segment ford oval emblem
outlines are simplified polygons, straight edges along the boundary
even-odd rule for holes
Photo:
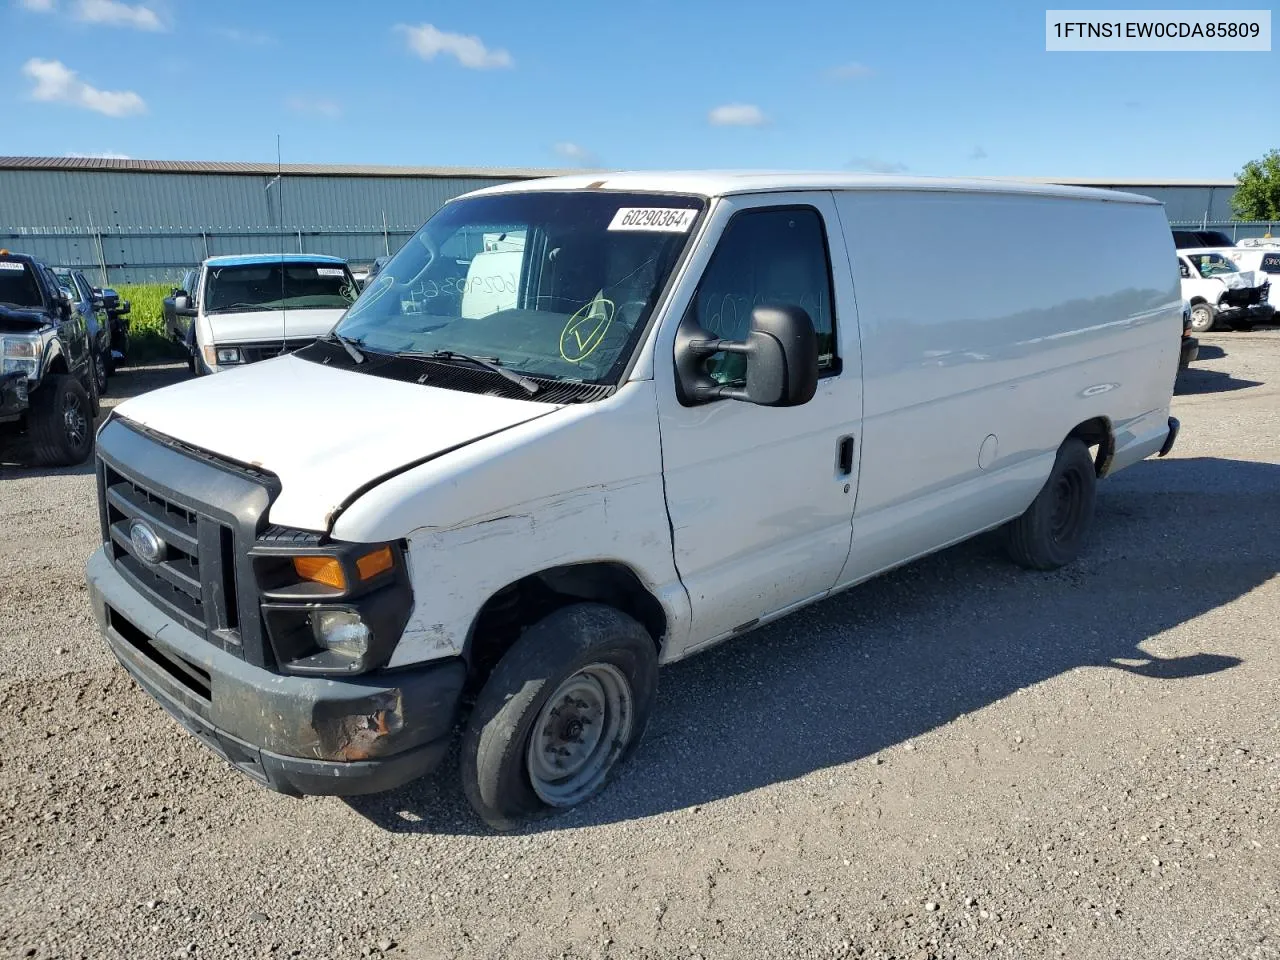
[[[149,564],[156,564],[163,559],[165,551],[165,543],[145,522],[135,519],[129,524],[129,533],[130,541],[139,559]]]

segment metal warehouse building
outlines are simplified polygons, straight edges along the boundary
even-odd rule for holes
[[[274,164],[74,158],[0,157],[0,246],[31,253],[57,266],[97,267],[105,283],[166,281],[210,255],[287,250],[331,254],[361,263],[397,249],[423,221],[450,198],[484,186],[564,172],[547,170],[287,164],[278,169]],[[1231,223],[1230,198],[1235,181],[1138,181],[1041,179],[1032,181],[1104,187],[1145,194],[1165,202],[1171,223],[1223,227],[1240,237],[1264,234],[1269,225]]]

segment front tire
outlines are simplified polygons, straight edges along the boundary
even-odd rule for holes
[[[1068,438],[1059,449],[1052,471],[1042,490],[1023,514],[1005,526],[1006,549],[1014,562],[1028,569],[1047,571],[1063,567],[1079,555],[1092,522],[1096,500],[1096,472],[1094,462],[1085,444],[1077,438]]]
[[[1206,333],[1213,328],[1216,318],[1216,311],[1214,307],[1206,302],[1202,302],[1193,305],[1191,309],[1190,324],[1191,330],[1196,333]]]
[[[656,691],[657,657],[654,640],[637,621],[612,607],[583,602],[555,611],[528,629],[498,663],[480,693],[462,739],[461,768],[464,794],[481,819],[496,830],[508,830],[579,804],[597,794],[637,746],[648,723]]]
[[[75,377],[64,373],[49,376],[32,396],[28,422],[33,459],[36,464],[48,466],[63,466],[79,464],[89,457],[93,446],[93,416],[89,394]]]

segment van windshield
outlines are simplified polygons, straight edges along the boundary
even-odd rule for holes
[[[453,201],[437,212],[376,275],[335,331],[366,350],[390,354],[452,352],[485,358],[518,373],[595,383],[615,383],[640,338],[658,298],[705,205],[702,199],[671,195],[549,191],[488,195]]]
[[[356,284],[345,264],[323,261],[315,263],[285,262],[210,267],[207,273],[204,312],[210,314],[280,310],[335,309],[345,310],[356,298]]]
[[[1208,254],[1189,255],[1202,277],[1209,278],[1220,275],[1239,272],[1239,269],[1235,263],[1221,254],[1212,253]]]

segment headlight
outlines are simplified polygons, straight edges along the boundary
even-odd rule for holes
[[[215,345],[206,345],[202,348],[205,361],[209,366],[236,364],[241,363],[241,355],[239,349],[235,347],[219,347]]]
[[[39,338],[23,337],[4,337],[3,342],[3,351],[0,357],[0,373],[24,372],[29,379],[35,377],[39,366],[41,342]]]
[[[340,656],[359,661],[367,654],[371,632],[369,626],[364,623],[359,613],[351,610],[319,610],[312,612],[310,618],[313,635],[318,646]]]

